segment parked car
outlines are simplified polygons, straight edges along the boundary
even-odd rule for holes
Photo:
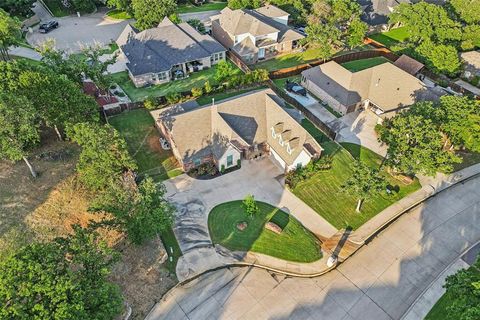
[[[302,26],[300,27],[295,28],[295,30],[305,36],[307,36],[306,30],[305,29],[307,28]]]
[[[58,22],[54,20],[51,20],[40,24],[39,31],[41,33],[47,33],[54,29],[58,28],[59,27],[59,23]]]
[[[305,96],[307,95],[307,93],[306,89],[302,87],[302,86],[295,82],[291,82],[287,80],[286,84],[285,85],[286,90],[293,93],[298,95]]]

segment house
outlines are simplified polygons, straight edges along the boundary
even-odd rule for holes
[[[201,34],[187,23],[174,24],[167,17],[155,28],[145,30],[140,32],[128,24],[116,41],[123,56],[127,61],[126,66],[130,77],[136,87],[140,87],[152,84],[159,84],[187,77],[190,73],[202,70],[210,67],[225,59],[226,50],[223,46],[208,35]]]
[[[417,76],[424,67],[424,64],[423,64],[416,60],[404,54],[402,54],[393,64],[397,67],[410,74],[414,76]]]
[[[343,115],[361,108],[370,109],[381,118],[391,116],[401,109],[407,107],[420,100],[436,100],[439,96],[425,85],[422,81],[391,63],[388,62],[356,72],[351,72],[336,62],[332,61],[302,72],[301,84],[309,91],[319,98],[327,103],[334,109]]]
[[[219,170],[237,166],[241,161],[268,156],[281,168],[286,171],[307,165],[311,160],[319,157],[323,149],[308,132],[281,107],[278,102],[279,98],[269,88],[249,93],[203,107],[185,110],[181,106],[173,107],[167,110],[157,110],[152,112],[156,125],[162,134],[169,142],[176,157],[186,171],[207,162],[213,162]]]
[[[470,79],[476,76],[480,77],[480,51],[468,51],[470,52],[465,52],[461,53],[461,57],[464,67],[464,74],[465,78]]]
[[[272,5],[266,5],[266,6],[253,10],[244,9],[232,10],[227,7],[221,11],[219,15],[211,17],[212,24],[211,25],[213,37],[219,41],[222,45],[238,54],[246,63],[253,64],[260,60],[272,58],[279,54],[291,52],[300,48],[299,41],[305,37],[288,26],[288,13]]]

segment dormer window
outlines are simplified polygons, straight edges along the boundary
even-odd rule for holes
[[[276,139],[276,136],[274,127],[271,128],[272,137],[275,139]]]
[[[291,155],[293,150],[290,148],[290,144],[288,142],[287,144],[287,148],[286,146],[287,152],[287,153]]]

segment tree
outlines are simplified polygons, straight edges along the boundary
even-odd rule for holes
[[[110,58],[102,61],[103,60],[99,58],[104,55],[103,49],[101,45],[91,45],[93,46],[88,46],[83,49],[82,52],[86,58],[86,65],[88,66],[84,71],[85,76],[93,81],[100,89],[108,94],[108,89],[111,84],[110,78],[106,76],[108,68],[108,66],[114,64],[116,61],[116,55],[114,55]]]
[[[472,24],[474,25],[469,25],[465,27],[464,27],[462,35],[462,41],[460,46],[462,50],[466,51],[467,50],[471,50],[475,48],[480,42],[480,25],[476,24]]]
[[[217,65],[217,67],[216,72],[214,77],[216,81],[220,82],[228,78],[234,73],[234,69],[232,65],[228,62],[224,60],[221,60]]]
[[[91,208],[95,211],[103,211],[111,213],[114,218],[102,221],[101,224],[126,233],[129,240],[135,244],[141,244],[155,236],[164,232],[172,226],[174,208],[165,198],[166,189],[163,184],[156,184],[151,178],[147,177],[141,182],[137,188],[134,181],[126,179],[118,183],[112,184],[106,192],[98,198]]]
[[[176,9],[177,5],[175,0],[132,0],[132,7],[134,12],[134,16],[136,20],[136,27],[142,30],[154,27],[163,20],[163,18],[173,14]]]
[[[205,27],[205,25],[198,19],[191,19],[186,22],[199,32],[203,34],[206,32]]]
[[[352,20],[349,26],[348,31],[347,43],[350,48],[353,49],[353,48],[362,44],[365,37],[365,35],[368,30],[368,26],[357,17],[356,18]]]
[[[262,6],[264,2],[261,0],[228,0],[228,7],[233,10],[238,9],[253,9],[258,8]]]
[[[24,160],[28,167],[33,177],[36,178],[37,174],[33,167],[27,159],[28,150],[40,141],[39,126],[36,111],[29,100],[22,96],[4,93],[0,94],[0,158],[15,161]]]
[[[20,31],[21,25],[18,19],[10,17],[4,10],[0,9],[0,55],[1,59],[5,61],[9,60],[8,48],[9,46],[17,44],[20,37]]]
[[[306,30],[307,36],[304,41],[310,47],[318,50],[318,54],[319,58],[323,59],[324,61],[332,56],[334,52],[333,46],[335,41],[340,38],[339,30],[327,24],[319,23],[312,23],[307,26]]]
[[[480,0],[450,0],[449,3],[453,8],[455,13],[465,22],[468,24],[480,23]]]
[[[253,195],[252,196],[251,194],[246,196],[242,203],[246,213],[248,216],[252,217],[258,213],[259,211],[259,209],[257,205]]]
[[[114,128],[109,125],[102,125],[91,123],[79,123],[67,127],[67,136],[82,147],[77,167],[77,171],[82,182],[86,187],[93,191],[102,191],[116,182],[121,176],[123,172],[136,170],[136,164],[130,156],[125,142]]]
[[[437,171],[448,172],[453,169],[453,164],[461,162],[461,159],[452,152],[444,149],[445,136],[439,131],[438,125],[432,120],[414,112],[404,111],[392,118],[386,120],[382,126],[378,127],[379,139],[388,145],[386,163],[397,171],[411,175],[418,173],[434,176]],[[424,104],[429,102],[420,102],[410,108],[413,109]]]
[[[99,243],[96,234],[88,232],[76,226],[74,234],[67,238],[61,238],[49,243],[34,243],[26,246],[0,263],[0,318],[11,319],[15,318],[24,319],[114,319],[122,310],[122,298],[118,287],[107,280],[107,276],[115,260],[116,255],[103,244]]]
[[[94,11],[96,7],[93,1],[91,0],[69,0],[73,10],[76,11],[83,13],[90,13]]]
[[[352,176],[342,185],[342,189],[350,194],[355,195],[358,199],[356,208],[356,212],[360,212],[360,209],[363,202],[368,196],[372,196],[379,193],[385,189],[387,185],[385,178],[380,174],[378,170],[370,167],[363,163],[359,161],[354,161]]]
[[[132,0],[107,0],[107,6],[110,7],[114,7],[119,10],[124,11],[130,14],[134,13],[133,12],[131,5]]]
[[[7,12],[12,16],[29,17],[33,15],[33,11],[31,9],[33,5],[35,2],[35,0],[3,0],[1,1],[0,2],[0,9],[2,9]]]
[[[440,72],[444,72],[448,74],[453,74],[459,69],[461,65],[456,48],[451,45],[435,44],[429,40],[426,40],[416,47],[415,51],[426,59],[426,65],[430,68],[436,70]]]
[[[446,294],[451,298],[452,302],[447,309],[447,314],[450,315],[452,319],[465,320],[471,320],[480,319],[480,255],[474,264],[469,269],[461,269],[455,274],[451,275],[446,278],[445,289],[446,287]]]

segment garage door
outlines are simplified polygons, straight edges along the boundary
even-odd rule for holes
[[[285,171],[286,164],[285,163],[283,159],[275,152],[273,148],[270,148],[270,158],[275,165],[276,165],[284,171]]]

